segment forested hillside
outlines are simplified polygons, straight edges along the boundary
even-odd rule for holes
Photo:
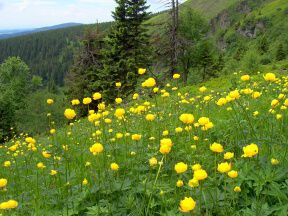
[[[3,62],[8,56],[19,56],[22,60],[26,62],[31,69],[32,74],[40,76],[43,78],[43,83],[49,85],[55,85],[62,86],[66,74],[73,61],[74,50],[79,46],[79,39],[81,39],[84,33],[86,28],[94,28],[96,25],[83,25],[74,27],[55,30],[42,32],[10,39],[0,40],[0,62]],[[99,28],[104,32],[110,25],[110,23],[100,23]]]

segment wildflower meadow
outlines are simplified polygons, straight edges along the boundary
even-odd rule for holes
[[[200,85],[182,87],[178,81],[181,75],[175,73],[170,83],[161,83],[145,69],[139,69],[142,80],[137,91],[126,98],[115,98],[115,104],[107,104],[100,91],[85,98],[75,98],[68,107],[63,107],[63,114],[67,120],[66,127],[56,128],[53,112],[45,113],[49,122],[47,135],[33,136],[24,132],[0,147],[0,215],[6,216],[19,215],[41,215],[45,216],[66,215],[123,215],[140,216],[165,215],[169,216],[186,215],[262,215],[277,215],[286,216],[288,212],[288,117],[287,113],[288,103],[288,76],[280,73],[261,73],[251,76],[241,72],[208,81]],[[42,98],[48,107],[53,107],[58,101],[52,98]],[[80,117],[78,107],[85,105],[88,113],[87,117]],[[93,101],[99,102],[97,109],[91,109],[89,105]],[[120,81],[115,86],[115,91],[122,88]]]

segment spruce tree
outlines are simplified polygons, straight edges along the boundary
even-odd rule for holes
[[[283,44],[281,43],[280,43],[277,49],[276,54],[276,60],[279,61],[284,60],[286,56],[286,54],[284,50]]]
[[[137,69],[140,67],[145,67],[149,65],[149,45],[148,36],[142,23],[148,18],[149,14],[145,11],[149,8],[146,5],[146,0],[115,0],[118,5],[113,13],[113,18],[115,19],[115,23],[105,41],[105,48],[103,52],[104,58],[103,64],[104,68],[105,81],[109,82],[106,94],[109,98],[107,99],[113,100],[117,94],[114,90],[115,82],[122,82],[121,92],[122,96],[128,95],[130,93],[134,90],[137,80]]]

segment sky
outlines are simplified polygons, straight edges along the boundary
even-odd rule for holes
[[[0,0],[0,29],[15,29],[36,28],[70,22],[84,23],[86,24],[98,22],[108,21],[112,21],[111,13],[114,9],[116,5],[114,0]],[[147,0],[148,4],[152,6],[148,9],[152,12],[156,12],[166,9],[162,0]]]

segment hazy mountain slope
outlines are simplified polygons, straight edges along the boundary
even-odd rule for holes
[[[65,23],[63,24],[62,24],[51,26],[40,28],[33,29],[27,30],[15,30],[11,32],[13,33],[0,34],[0,39],[4,39],[9,38],[21,36],[31,34],[33,33],[46,31],[60,29],[71,27],[82,25],[84,24],[78,23]]]

